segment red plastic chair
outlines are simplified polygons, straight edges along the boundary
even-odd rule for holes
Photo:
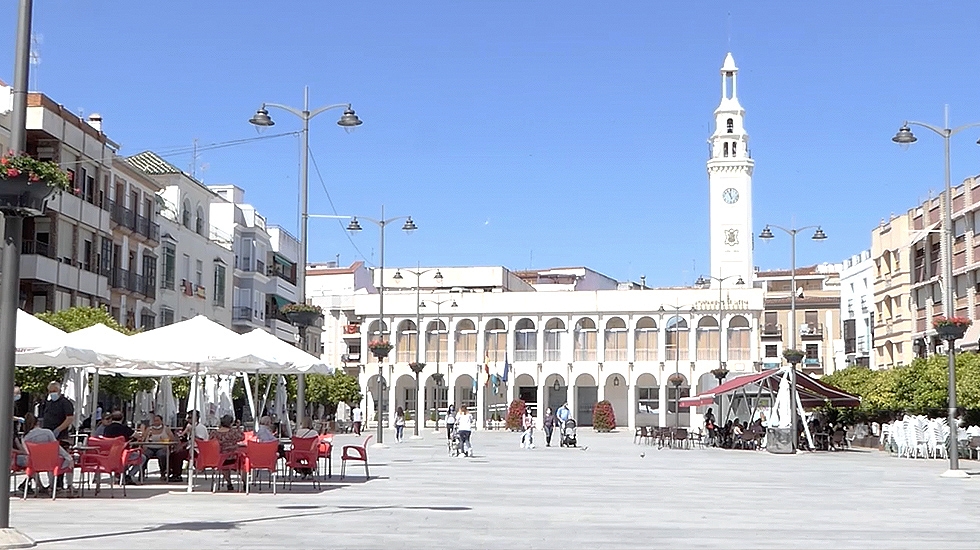
[[[319,452],[319,458],[324,458],[327,465],[328,477],[332,479],[332,462],[333,434],[325,434],[320,437]]]
[[[121,484],[124,496],[126,496],[125,481],[125,466],[123,455],[126,445],[124,438],[121,437],[94,442],[95,445],[91,444],[93,439],[103,439],[101,438],[89,438],[89,446],[100,446],[100,451],[96,452],[87,452],[80,455],[80,469],[83,476],[83,488],[86,483],[84,474],[89,473],[94,474],[96,482],[96,495],[100,491],[101,474],[108,474],[110,482],[111,497],[114,498],[114,480],[116,475],[120,476]],[[101,451],[106,445],[110,445],[105,455]]]
[[[317,478],[319,459],[319,451],[320,441],[319,437],[303,438],[292,437],[291,440],[291,450],[286,453],[286,465],[289,469],[289,486],[291,490],[294,473],[299,469],[307,469],[313,472],[313,481],[314,487],[319,487],[319,482]]]
[[[215,493],[218,482],[217,472],[232,471],[240,474],[240,467],[237,453],[221,453],[219,440],[214,439],[204,440],[196,439],[195,471],[203,473],[210,470],[212,474],[212,483],[211,490]],[[229,458],[237,458],[234,462],[228,463]]]
[[[341,479],[344,479],[346,471],[346,461],[360,461],[364,463],[365,471],[365,479],[369,480],[369,475],[367,451],[367,445],[374,435],[369,435],[365,440],[362,446],[350,445],[345,445],[342,449],[342,462]]]
[[[56,441],[45,443],[25,443],[28,454],[28,463],[24,470],[28,479],[34,478],[38,473],[45,472],[50,473],[52,500],[55,500],[57,492],[54,481],[57,476],[65,472],[62,468],[63,460],[60,454],[60,444]],[[27,489],[29,484],[25,483],[23,499],[27,498]],[[37,483],[40,484],[39,478]]]
[[[15,450],[11,450],[10,459],[10,470],[9,474],[11,478],[10,485],[12,487],[16,487],[17,474],[21,473],[25,470],[17,464],[17,458],[18,454]],[[27,484],[25,481],[25,488]]]
[[[253,480],[253,471],[262,470],[267,470],[270,474],[273,494],[276,494],[276,484],[278,479],[277,470],[279,441],[274,441],[268,442],[246,441],[246,449],[243,464],[243,472],[247,475],[246,484],[246,494],[250,493],[250,487]]]
[[[246,431],[242,434],[244,435],[244,440],[247,441],[258,441],[257,436],[256,436],[254,431]]]

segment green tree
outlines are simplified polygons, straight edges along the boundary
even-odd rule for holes
[[[55,312],[35,314],[38,318],[66,332],[72,332],[101,323],[121,333],[129,335],[137,331],[130,330],[118,323],[105,308],[78,306]]]
[[[332,375],[325,375],[311,374],[306,376],[307,387],[306,392],[307,402],[323,404],[329,407],[334,407],[339,403],[345,403],[352,406],[360,402],[362,397],[357,379],[340,370],[336,370]]]

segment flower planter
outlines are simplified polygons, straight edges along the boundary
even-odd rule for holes
[[[437,386],[442,386],[444,382],[444,375],[440,373],[436,373],[432,375],[432,377]]]
[[[724,379],[728,376],[729,372],[728,368],[716,368],[709,372],[719,381],[720,385]]]
[[[19,176],[14,178],[0,179],[0,212],[7,216],[26,217],[42,216],[46,200],[57,190],[42,181],[30,182],[27,176]]]
[[[677,387],[684,383],[684,377],[676,373],[668,376],[668,382],[674,386]]]
[[[945,325],[941,326],[937,326],[936,329],[938,334],[942,339],[950,341],[959,339],[964,336],[967,327],[956,325]]]
[[[378,346],[370,348],[371,353],[380,360],[386,358],[389,354],[393,346]]]
[[[292,324],[301,327],[315,326],[318,320],[323,314],[315,311],[289,311],[284,314]]]
[[[424,364],[426,363],[419,363],[413,362],[409,364],[409,366],[413,372],[417,375],[421,373],[424,369],[426,365]]]
[[[804,356],[802,352],[795,351],[784,352],[784,357],[790,364],[795,365],[799,364],[803,360]]]

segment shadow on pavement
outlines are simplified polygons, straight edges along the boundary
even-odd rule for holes
[[[104,533],[97,533],[49,539],[37,540],[38,545],[53,543],[89,540],[166,531],[227,531],[236,530],[243,525],[270,521],[342,514],[366,511],[385,510],[422,510],[452,512],[469,511],[473,508],[462,506],[339,506],[332,510],[327,510],[305,513],[288,514],[231,521],[210,521],[166,523],[155,526],[129,530]],[[298,509],[319,508],[315,506],[282,506],[281,509]]]

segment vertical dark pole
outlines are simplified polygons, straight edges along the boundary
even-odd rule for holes
[[[13,433],[13,399],[17,307],[19,298],[19,248],[21,240],[22,220],[17,217],[4,216],[4,238],[0,271],[0,472],[10,472],[10,452]],[[9,475],[0,476],[0,516],[0,528],[9,528]]]
[[[9,472],[11,447],[13,432],[13,391],[16,356],[16,321],[19,298],[19,260],[22,235],[22,218],[4,215],[4,228],[2,258],[0,262],[0,472]],[[13,109],[10,122],[11,143],[10,148],[19,154],[26,149],[26,110],[29,69],[29,56],[32,10],[32,0],[20,0],[16,33],[14,72],[14,84],[12,92]],[[0,487],[0,529],[9,530],[10,526],[9,512],[10,476],[3,474]],[[35,545],[31,540],[29,546]]]

